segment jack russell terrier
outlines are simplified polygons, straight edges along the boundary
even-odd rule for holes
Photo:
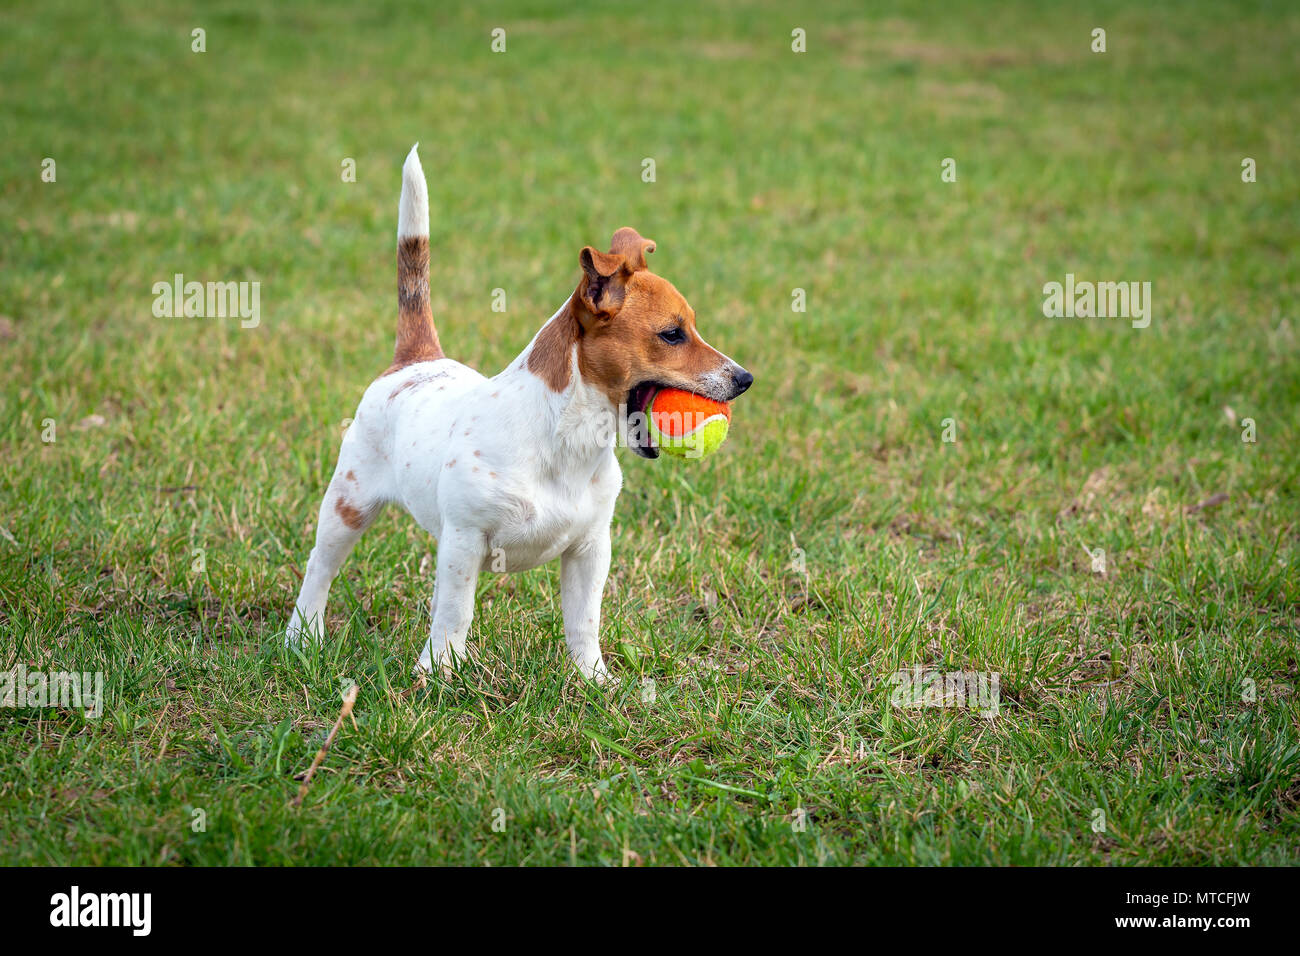
[[[480,571],[525,571],[560,557],[562,611],[567,648],[582,674],[602,682],[607,675],[598,639],[602,595],[611,559],[610,525],[623,477],[613,449],[618,436],[642,458],[659,457],[645,429],[628,419],[642,414],[657,387],[676,387],[720,401],[732,401],[751,386],[754,376],[704,342],[696,329],[695,312],[673,285],[648,270],[645,257],[656,245],[626,226],[614,234],[609,253],[585,246],[579,256],[583,274],[573,294],[506,369],[491,379],[443,355],[432,317],[429,288],[429,218],[427,188],[415,145],[404,163],[397,234],[398,320],[394,362],[367,388],[342,442],[338,462],[319,511],[315,542],[285,639],[290,646],[321,638],[328,591],[345,558],[386,503],[399,503],[438,541],[431,633],[420,657],[416,674],[450,667],[463,658]]]

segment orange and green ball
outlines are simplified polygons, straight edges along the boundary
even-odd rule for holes
[[[653,443],[665,453],[677,457],[692,459],[702,458],[717,450],[727,436],[731,414],[731,406],[684,390],[664,388],[657,390],[646,407],[647,425]]]

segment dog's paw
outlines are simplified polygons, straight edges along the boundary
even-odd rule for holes
[[[284,646],[290,650],[301,649],[311,646],[318,645],[322,642],[321,625],[314,621],[312,627],[304,626],[302,617],[295,611],[287,625],[284,637]]]
[[[594,663],[584,666],[579,664],[579,670],[582,676],[608,689],[616,688],[620,683],[620,679],[609,672],[602,659],[598,658]]]
[[[422,655],[413,669],[411,677],[422,686],[435,674],[441,675],[444,680],[449,680],[455,675],[455,669],[449,654],[444,654],[436,658],[430,657],[427,652]]]

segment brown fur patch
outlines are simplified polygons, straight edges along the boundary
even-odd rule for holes
[[[417,384],[417,379],[413,377],[398,385],[390,394],[388,398],[388,402],[392,402],[401,392]],[[390,372],[396,370],[390,368]]]
[[[574,314],[573,305],[571,300],[562,313],[544,326],[534,342],[528,357],[528,368],[548,385],[554,392],[562,392],[568,386],[571,372],[571,348],[580,338],[582,330]]]
[[[335,510],[346,525],[355,530],[361,530],[366,525],[366,516],[340,496],[336,501]]]
[[[444,357],[434,324],[431,310],[429,286],[429,241],[427,236],[399,238],[397,251],[399,312],[396,343],[393,364],[384,374],[389,374],[415,362],[432,361]]]
[[[417,373],[393,389],[388,398],[388,402],[392,402],[400,393],[407,389],[426,384],[442,376],[436,375],[419,374]],[[399,370],[395,367],[388,372]]]

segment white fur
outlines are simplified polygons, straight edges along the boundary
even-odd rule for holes
[[[428,237],[429,233],[429,215],[427,186],[418,155],[418,143],[415,143],[403,165],[402,185],[399,203],[398,238]]]

